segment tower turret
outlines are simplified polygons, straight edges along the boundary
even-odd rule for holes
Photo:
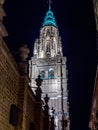
[[[60,38],[58,29],[56,21],[53,13],[50,6],[49,7],[49,8],[47,12],[46,13],[43,24],[42,23],[42,28],[40,29],[40,33],[39,38],[35,40],[34,47],[34,56],[38,58],[44,58],[51,57],[62,56],[62,51],[61,38]]]
[[[68,105],[67,107],[68,103],[67,82],[67,73],[66,64],[67,58],[63,56],[61,40],[61,36],[60,38],[58,27],[54,16],[53,10],[52,12],[51,7],[49,3],[49,8],[44,18],[44,21],[40,30],[39,36],[35,41],[34,45],[34,49],[33,56],[29,62],[29,76],[31,80],[30,84],[33,91],[35,92],[36,85],[35,80],[39,74],[43,82],[41,87],[42,91],[42,99],[44,98],[46,94],[48,94],[50,99],[49,101],[49,105],[50,109],[53,107],[55,110],[55,114],[54,112],[55,118],[55,130],[61,130],[62,128],[62,116],[63,114],[63,119],[69,120]],[[69,130],[69,122],[67,126],[66,125],[66,130]],[[51,110],[50,112],[51,115]],[[63,98],[62,96],[63,94]],[[63,102],[63,106],[62,105]],[[63,107],[63,109],[61,108]]]

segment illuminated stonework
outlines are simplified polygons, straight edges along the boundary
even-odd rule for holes
[[[35,80],[39,74],[43,80],[42,86],[41,86],[43,94],[42,95],[42,99],[47,93],[50,98],[49,106],[51,110],[52,106],[55,110],[55,118],[56,130],[61,130],[61,126],[62,108],[62,87],[63,89],[63,104],[64,114],[64,118],[69,122],[69,118],[68,105],[68,101],[67,82],[67,76],[66,61],[67,61],[66,57],[63,57],[62,46],[61,42],[61,38],[59,35],[58,27],[57,27],[53,12],[49,9],[46,14],[42,27],[40,30],[39,38],[36,39],[34,45],[34,49],[33,56],[29,62],[29,75],[31,82],[30,84],[33,91],[35,91],[36,87],[36,83]],[[66,130],[69,130],[69,123],[67,124]],[[51,114],[51,111],[50,112]]]
[[[56,57],[57,55],[62,56],[62,50],[61,39],[59,35],[58,28],[50,25],[51,26],[47,25],[49,26],[43,26],[45,27],[41,28],[40,33],[40,35],[38,39],[37,38],[34,44],[34,57],[38,58],[39,60],[39,58]]]

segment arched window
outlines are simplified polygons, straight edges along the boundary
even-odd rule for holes
[[[41,71],[40,72],[40,76],[43,81],[45,78],[45,71],[43,70]]]
[[[48,72],[48,78],[50,79],[54,79],[54,72],[53,68],[50,68]]]

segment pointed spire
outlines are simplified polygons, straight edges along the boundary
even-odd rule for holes
[[[49,25],[57,27],[57,23],[56,23],[54,15],[52,10],[51,9],[51,2],[52,4],[51,0],[48,0],[49,7],[48,11],[47,11],[44,19],[43,26],[51,26]]]
[[[48,1],[49,5],[49,10],[51,10],[51,6],[52,2],[51,0]]]

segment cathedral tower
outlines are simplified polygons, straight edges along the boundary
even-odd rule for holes
[[[36,88],[36,84],[35,79],[40,75],[43,80],[42,86],[41,86],[43,94],[42,93],[42,98],[45,97],[45,96],[47,93],[50,99],[49,105],[50,109],[53,107],[55,110],[55,118],[56,130],[61,130],[61,126],[62,114],[63,114],[64,119],[69,120],[68,105],[68,101],[67,82],[67,78],[66,59],[67,61],[66,57],[63,57],[62,46],[61,42],[61,38],[59,35],[58,27],[53,13],[51,9],[51,7],[49,4],[49,8],[44,18],[44,21],[40,30],[39,38],[36,39],[34,45],[34,49],[33,56],[29,62],[29,76],[31,80],[31,87],[34,92]],[[69,130],[69,123],[67,123],[68,125],[66,130]],[[50,110],[50,113],[51,115],[51,111]]]

